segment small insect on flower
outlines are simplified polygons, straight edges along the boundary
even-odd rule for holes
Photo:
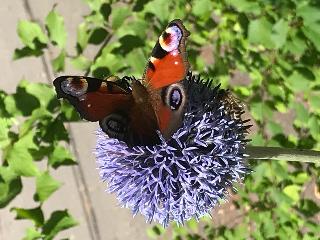
[[[241,104],[229,91],[221,90],[218,86],[211,89],[211,83],[194,76],[189,70],[185,44],[189,34],[181,20],[177,19],[170,22],[160,36],[153,49],[141,81],[137,80],[133,77],[120,77],[112,76],[104,80],[94,78],[74,76],[62,76],[55,79],[54,83],[58,96],[67,99],[77,110],[82,118],[94,122],[99,120],[100,128],[97,133],[96,156],[102,179],[107,182],[109,191],[116,193],[121,204],[132,209],[134,215],[140,212],[150,221],[155,220],[166,226],[173,220],[181,224],[192,217],[197,219],[207,213],[222,199],[227,195],[228,189],[232,187],[232,183],[242,178],[248,171],[244,161],[245,156],[244,151],[247,140],[245,139],[248,127],[241,117],[244,112]]]

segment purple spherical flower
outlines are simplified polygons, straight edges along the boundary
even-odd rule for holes
[[[210,212],[220,199],[224,199],[233,183],[243,178],[249,171],[244,161],[246,156],[244,152],[247,140],[246,136],[248,127],[247,120],[242,120],[243,109],[237,100],[231,97],[230,92],[217,88],[210,88],[211,81],[204,82],[190,73],[184,81],[188,95],[188,104],[186,109],[182,126],[166,141],[159,132],[160,143],[153,146],[140,146],[130,147],[125,143],[114,138],[110,138],[101,130],[97,130],[97,137],[96,156],[100,171],[101,178],[108,183],[108,191],[116,193],[121,205],[131,208],[134,215],[140,212],[150,223],[153,219],[166,227],[171,220],[181,224],[193,217],[197,219]]]

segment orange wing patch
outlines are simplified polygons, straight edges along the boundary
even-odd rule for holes
[[[169,85],[173,83],[178,82],[184,79],[189,69],[189,64],[187,60],[186,54],[185,43],[186,39],[190,34],[183,25],[181,20],[173,20],[169,24],[165,30],[161,35],[158,40],[153,50],[144,74],[143,80],[149,89],[158,89]]]
[[[150,59],[151,64],[153,64],[154,68],[148,68],[146,71],[146,78],[150,80],[148,82],[153,87],[151,88],[158,89],[176,82],[185,78],[186,72],[185,64],[182,56],[176,50],[168,54],[161,59],[155,59],[157,58]]]

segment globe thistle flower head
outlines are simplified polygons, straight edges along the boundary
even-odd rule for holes
[[[113,138],[109,138],[100,128],[97,132],[96,156],[102,180],[108,182],[108,191],[116,193],[120,204],[131,209],[134,215],[140,213],[145,216],[148,222],[155,221],[161,223],[165,228],[172,221],[182,224],[191,218],[199,219],[203,215],[210,213],[213,207],[217,205],[219,200],[225,199],[228,194],[228,189],[232,187],[234,182],[240,181],[249,170],[244,161],[246,156],[244,152],[247,140],[246,138],[247,130],[250,126],[246,125],[247,120],[242,120],[243,109],[237,100],[231,97],[229,91],[221,90],[218,86],[212,89],[210,81],[204,81],[189,73],[185,81],[188,97],[188,101],[182,126],[166,141],[159,132],[160,143],[153,146],[138,146],[130,147],[125,143]]]

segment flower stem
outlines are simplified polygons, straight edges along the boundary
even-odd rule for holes
[[[269,147],[251,146],[247,146],[246,151],[246,155],[247,153],[249,155],[248,159],[267,160],[271,160],[292,161],[314,163],[320,165],[320,152],[318,151],[310,150],[288,149],[290,148]]]

